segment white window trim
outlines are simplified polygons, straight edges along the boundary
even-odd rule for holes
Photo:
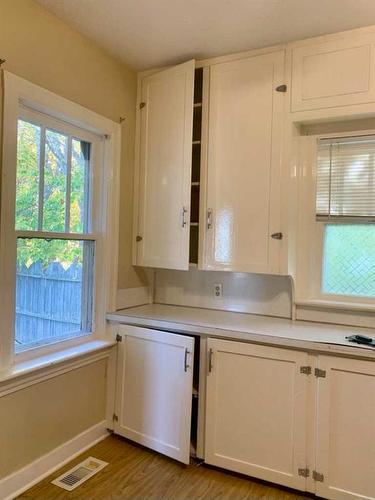
[[[299,154],[298,205],[297,252],[297,261],[295,281],[295,297],[294,304],[302,309],[311,308],[308,319],[311,320],[314,315],[313,309],[316,311],[316,320],[321,321],[319,310],[354,311],[350,322],[355,322],[355,314],[375,312],[375,298],[357,297],[328,294],[321,293],[323,239],[324,235],[324,223],[315,221],[316,173],[316,158],[318,140],[323,138],[356,136],[361,135],[374,135],[374,130],[351,132],[305,136],[299,138]],[[360,318],[357,325],[362,325]]]
[[[8,72],[4,71],[3,141],[1,218],[0,223],[0,274],[2,278],[0,285],[0,330],[1,334],[0,353],[0,365],[5,371],[16,363],[24,362],[34,357],[38,357],[64,349],[107,338],[106,311],[115,309],[117,287],[118,241],[119,178],[120,174],[121,126],[111,120]],[[97,135],[105,137],[103,144],[102,204],[97,213],[100,219],[101,230],[97,240],[97,255],[101,255],[96,264],[96,322],[94,334],[58,342],[14,355],[14,311],[15,307],[14,278],[15,269],[9,269],[7,265],[15,251],[14,245],[6,244],[14,238],[8,238],[10,229],[14,223],[15,191],[17,142],[17,125],[20,104]]]

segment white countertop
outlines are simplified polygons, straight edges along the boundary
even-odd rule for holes
[[[178,333],[185,333],[256,342],[322,352],[329,352],[337,354],[375,359],[375,348],[353,344],[345,339],[346,336],[359,333],[375,338],[375,329],[361,328],[301,321],[294,321],[287,319],[224,311],[187,307],[156,304],[151,304],[122,310],[107,314],[108,320],[126,324],[166,330]]]

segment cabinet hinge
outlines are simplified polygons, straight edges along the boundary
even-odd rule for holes
[[[115,414],[113,414],[113,421],[117,422],[118,420],[118,416]]]
[[[309,469],[307,468],[299,468],[298,471],[298,475],[306,478],[309,477],[310,473]]]
[[[325,378],[326,376],[326,371],[318,368],[315,368],[314,373],[316,377]]]
[[[312,474],[313,480],[319,482],[324,482],[324,475],[314,470]]]
[[[311,366],[301,366],[300,369],[300,373],[307,375],[310,375],[312,373],[312,369]]]
[[[277,86],[275,90],[278,92],[282,92],[283,93],[287,92],[287,85],[283,84],[278,86]]]
[[[146,106],[146,102],[142,102],[139,104],[139,108],[141,109],[145,107]]]
[[[122,342],[122,336],[119,334],[117,334],[116,337],[116,342]]]
[[[273,239],[282,240],[283,236],[283,233],[279,232],[271,234],[271,236]]]

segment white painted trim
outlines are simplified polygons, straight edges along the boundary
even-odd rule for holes
[[[35,384],[40,383],[68,372],[109,357],[115,341],[94,341],[85,345],[59,352],[52,355],[44,356],[34,359],[31,361],[16,364],[10,371],[0,373],[0,397],[20,390]]]
[[[118,264],[118,243],[119,223],[118,219],[119,201],[119,185],[121,142],[121,128],[119,124],[96,113],[13,74],[4,71],[4,101],[3,120],[6,125],[3,131],[3,160],[1,210],[0,259],[0,272],[2,279],[0,286],[0,314],[1,330],[8,334],[3,336],[0,354],[0,365],[9,369],[15,361],[13,332],[14,322],[15,253],[16,238],[14,227],[16,144],[17,134],[17,121],[21,103],[31,109],[103,137],[103,157],[95,185],[100,188],[97,193],[97,202],[95,206],[93,233],[97,236],[96,250],[94,287],[95,293],[94,316],[94,333],[91,340],[104,339],[106,334],[106,326],[105,315],[107,310],[113,310],[116,306],[116,299]],[[18,360],[41,355],[42,347],[40,352],[27,352],[17,355]],[[48,350],[61,350],[61,345],[54,344],[54,347],[48,346]]]
[[[139,305],[143,305],[151,303],[150,296],[150,291],[149,287],[134,287],[136,288],[119,289],[117,290],[116,309],[117,310],[125,309],[130,307],[134,307]]]
[[[106,428],[106,421],[104,420],[84,431],[75,437],[46,454],[19,470],[0,480],[0,498],[7,500],[13,499],[82,453],[107,437],[109,433]]]
[[[375,303],[360,302],[360,297],[358,301],[356,296],[353,301],[337,300],[309,299],[303,300],[303,299],[295,301],[295,305],[298,306],[314,308],[319,309],[329,309],[349,311],[353,311],[370,312],[375,313]]]
[[[315,322],[356,327],[361,328],[373,328],[375,321],[375,313],[374,309],[370,310],[363,308],[354,308],[352,304],[348,307],[340,307],[332,305],[314,305],[310,303],[296,305],[296,320]],[[357,331],[353,331],[353,333],[357,333]]]

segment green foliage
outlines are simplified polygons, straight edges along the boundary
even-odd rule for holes
[[[43,203],[42,220],[38,222],[39,212],[40,159],[43,145],[42,131],[40,126],[20,120],[18,127],[17,173],[15,226],[17,230],[39,230],[55,232],[65,232],[67,211],[71,220],[67,231],[74,232],[84,232],[84,228],[86,197],[85,189],[88,161],[84,158],[83,149],[88,144],[75,139],[71,139],[71,158],[70,203],[67,210],[66,203],[68,152],[68,137],[55,131],[46,129],[45,140],[43,178],[44,187],[42,195]],[[58,261],[67,266],[75,261],[82,262],[82,250],[80,242],[59,240],[52,240],[48,242],[40,239],[27,239],[18,241],[17,261],[19,266],[24,264],[29,266],[34,262],[41,261],[44,266],[48,266],[51,262]]]

